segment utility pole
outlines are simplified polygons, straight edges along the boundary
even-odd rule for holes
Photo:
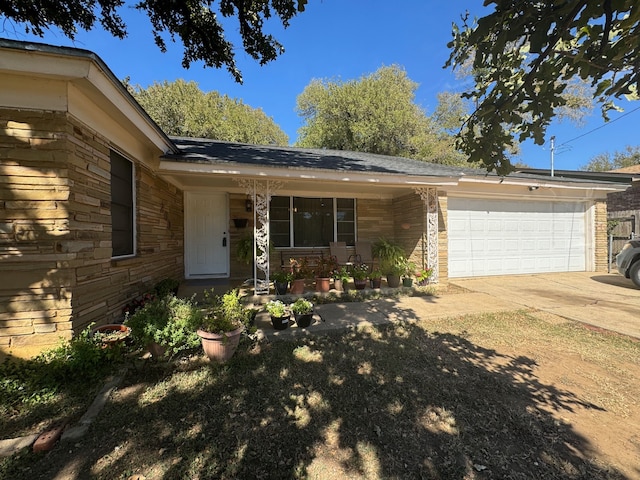
[[[551,177],[554,177],[554,158],[555,140],[555,136],[551,136],[550,141],[551,147],[550,145],[551,165]]]

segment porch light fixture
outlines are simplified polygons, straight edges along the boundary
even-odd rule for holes
[[[252,200],[249,198],[247,198],[245,202],[245,206],[246,212],[252,212],[253,205],[252,204]]]

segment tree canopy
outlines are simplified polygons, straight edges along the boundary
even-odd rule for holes
[[[599,154],[594,157],[585,165],[580,168],[583,170],[601,172],[614,170],[631,166],[640,165],[640,146],[627,146],[624,151],[617,151],[612,154],[608,152]]]
[[[325,148],[410,157],[444,164],[467,165],[466,158],[454,148],[453,138],[447,131],[460,126],[465,110],[461,97],[450,94],[440,95],[440,104],[433,116],[427,116],[415,102],[415,91],[419,85],[410,79],[401,67],[395,65],[381,68],[374,73],[356,80],[343,81],[313,80],[297,98],[297,111],[304,123],[299,131],[298,146],[314,148]]]
[[[470,161],[480,161],[490,169],[506,174],[510,169],[506,149],[531,137],[538,144],[543,144],[546,129],[560,108],[567,105],[568,100],[565,94],[572,81],[578,78],[588,81],[593,88],[593,97],[601,106],[605,120],[608,111],[616,109],[615,98],[637,99],[640,79],[640,3],[635,0],[591,0],[539,1],[486,0],[485,5],[495,7],[495,11],[473,22],[465,15],[461,25],[453,25],[453,40],[448,44],[452,51],[446,66],[458,68],[472,61],[475,86],[463,94],[477,106],[458,134],[459,146],[469,157]]]
[[[204,93],[195,81],[176,80],[172,82],[155,83],[147,88],[127,86],[135,98],[167,135],[214,139],[226,141],[263,145],[278,145],[283,146],[288,144],[288,137],[277,124],[260,109],[256,109],[244,104],[241,100],[233,99],[214,91]]]
[[[245,51],[262,65],[271,61],[284,51],[283,47],[272,35],[264,33],[264,22],[276,14],[285,28],[298,12],[303,12],[308,0],[211,0],[141,0],[134,4],[136,9],[144,11],[150,19],[155,42],[162,52],[166,51],[166,35],[174,42],[177,37],[184,47],[182,65],[187,69],[193,61],[202,61],[206,67],[220,68],[225,66],[237,82],[242,82],[241,73],[236,66],[233,44],[226,39],[221,17],[236,17],[239,31]],[[91,31],[97,20],[106,31],[118,38],[124,38],[127,34],[126,26],[117,11],[125,4],[124,0],[43,0],[37,1],[8,0],[0,2],[0,17],[23,24],[26,31],[42,37],[46,29],[57,27],[69,38],[74,39],[78,28]]]

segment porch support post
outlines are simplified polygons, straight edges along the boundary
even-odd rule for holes
[[[236,179],[237,183],[244,189],[251,198],[253,205],[253,217],[254,233],[253,238],[254,270],[254,293],[257,295],[269,294],[270,276],[270,254],[269,207],[272,194],[282,187],[282,182],[270,180],[262,180]]]
[[[438,199],[437,188],[433,187],[414,187],[414,191],[419,195],[426,208],[426,232],[422,235],[427,237],[423,240],[427,247],[427,267],[434,269],[430,279],[431,283],[439,283],[439,266],[438,243]]]

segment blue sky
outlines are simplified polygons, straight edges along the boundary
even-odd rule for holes
[[[181,67],[182,46],[168,42],[168,52],[163,54],[154,44],[148,19],[127,5],[120,11],[127,24],[129,35],[124,41],[111,37],[98,26],[91,32],[79,32],[74,43],[59,32],[51,31],[43,38],[27,35],[18,26],[14,30],[6,24],[0,36],[21,40],[29,40],[88,49],[98,54],[119,78],[130,77],[131,83],[145,87],[156,81],[181,79],[197,81],[203,91],[215,90],[231,97],[242,99],[245,104],[262,108],[288,135],[292,144],[295,140],[301,121],[295,111],[296,98],[314,77],[348,80],[368,75],[383,65],[401,64],[411,79],[419,84],[415,100],[430,114],[437,104],[436,93],[447,90],[460,91],[466,86],[449,71],[442,68],[449,55],[446,45],[451,37],[451,26],[468,8],[472,15],[481,16],[487,11],[479,0],[452,1],[416,0],[393,2],[386,0],[309,0],[306,11],[293,19],[289,28],[284,31],[276,19],[266,23],[266,30],[271,33],[284,45],[286,52],[272,63],[262,67],[239,49],[236,61],[244,77],[244,85],[236,84],[226,70],[206,69],[195,63],[187,71]],[[640,110],[598,129],[604,124],[597,108],[584,127],[579,127],[565,122],[552,124],[547,136],[556,135],[555,169],[577,169],[599,153],[623,150],[626,146],[639,144],[636,125],[640,124]],[[542,146],[523,144],[521,160],[534,168],[550,168],[549,144]],[[238,46],[235,27],[231,26],[227,35]],[[629,112],[640,106],[640,102],[627,104],[624,109]],[[623,116],[614,112],[612,119]]]

